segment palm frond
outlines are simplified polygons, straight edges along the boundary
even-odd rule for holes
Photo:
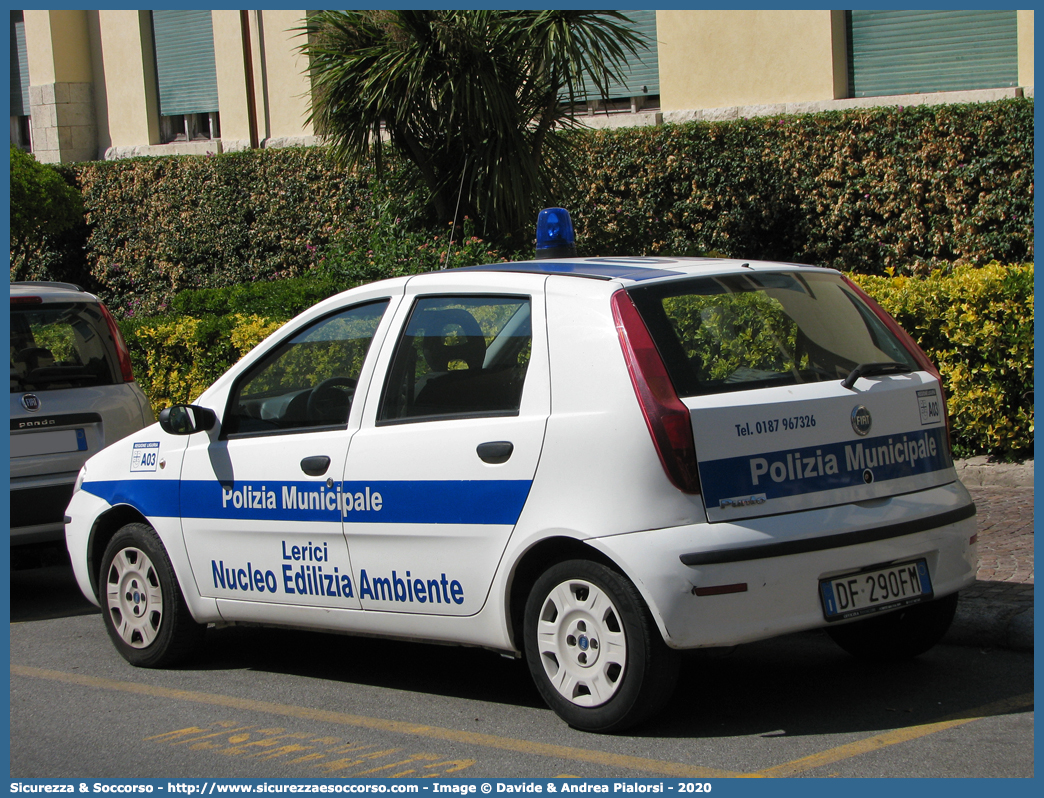
[[[529,226],[536,206],[553,198],[570,175],[568,139],[557,132],[575,124],[569,106],[587,97],[589,85],[604,97],[613,82],[622,82],[628,59],[647,45],[619,12],[532,10],[404,10],[322,11],[309,17],[299,32],[306,42],[299,48],[309,59],[312,94],[309,118],[318,134],[328,140],[333,157],[345,167],[379,159],[386,143],[403,153],[431,192],[432,203],[443,222],[451,220],[462,184],[464,212],[480,220],[480,227],[488,237],[512,236]]]

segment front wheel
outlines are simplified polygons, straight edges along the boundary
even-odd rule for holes
[[[673,691],[678,675],[678,654],[666,646],[639,592],[627,578],[601,564],[586,560],[569,560],[550,567],[535,583],[526,605],[524,623],[524,646],[530,672],[542,697],[561,718],[578,729],[596,732],[618,732],[649,718],[662,707]]]
[[[957,609],[958,593],[943,598],[913,605],[908,607],[840,626],[827,628],[832,639],[843,649],[854,656],[873,661],[899,661],[915,657],[926,652],[940,641],[949,629]]]
[[[123,527],[110,541],[103,556],[100,574],[101,601],[106,629],[116,648],[127,661],[136,666],[153,668],[168,667],[184,660],[195,651],[202,639],[204,627],[196,623],[189,613],[168,556],[156,532],[146,524],[132,523]]]

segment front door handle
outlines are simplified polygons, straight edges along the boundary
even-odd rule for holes
[[[505,462],[509,459],[513,452],[513,443],[506,441],[496,441],[479,444],[477,448],[477,454],[483,461],[489,464],[500,464]]]
[[[326,456],[313,456],[304,458],[301,462],[301,468],[304,473],[310,476],[322,476],[327,470],[331,461],[330,457]]]

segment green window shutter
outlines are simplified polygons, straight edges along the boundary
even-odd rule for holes
[[[637,57],[628,55],[627,65],[624,69],[627,78],[623,84],[612,82],[608,90],[609,99],[658,95],[660,91],[658,65],[658,54],[656,32],[656,12],[652,10],[629,10],[620,12],[631,20],[630,28],[645,36],[648,45],[647,49],[639,49]],[[585,81],[585,87],[590,99],[599,99],[598,92],[589,81]]]
[[[218,97],[212,19],[210,10],[157,10],[152,12],[159,94],[160,113],[164,116],[218,112]]]
[[[621,96],[626,97],[659,95],[660,91],[659,80],[656,17],[656,10],[631,10],[622,12],[632,20],[634,30],[645,36],[648,43],[648,49],[639,51],[638,57],[631,56],[628,60],[630,69],[625,85],[611,88],[612,96]]]
[[[23,16],[23,11],[11,11],[10,67],[11,93],[11,116],[30,116],[29,85],[29,74]]]
[[[1018,85],[1017,24],[1016,11],[890,11],[848,11],[849,86],[853,97],[861,97],[1011,87]]]

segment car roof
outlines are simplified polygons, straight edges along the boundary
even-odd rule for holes
[[[831,270],[823,267],[781,262],[701,257],[682,257],[608,256],[604,257],[564,258],[505,262],[454,268],[389,278],[357,286],[323,300],[301,315],[300,319],[308,319],[329,311],[349,298],[358,298],[361,292],[377,297],[382,292],[399,290],[416,281],[423,283],[426,291],[452,275],[493,273],[541,276],[562,276],[627,285],[646,284],[653,281],[682,279],[702,275],[715,276],[756,272],[803,271],[826,272]]]
[[[98,298],[87,292],[79,286],[71,283],[59,282],[31,281],[10,282],[10,295],[12,299],[31,296],[38,297],[43,301],[61,301],[98,302]]]
[[[501,263],[459,268],[451,270],[455,272],[468,271],[505,272],[570,276],[603,280],[618,280],[636,283],[651,280],[696,276],[704,274],[741,273],[747,271],[767,271],[812,269],[822,271],[822,267],[788,263],[721,258],[677,257],[592,257],[586,258],[552,259]]]

